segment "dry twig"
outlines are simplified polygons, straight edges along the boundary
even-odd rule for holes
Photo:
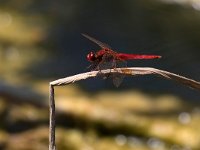
[[[198,82],[194,80],[169,72],[166,71],[153,68],[145,67],[133,67],[131,68],[119,68],[113,69],[101,70],[101,74],[116,74],[114,73],[120,74],[127,75],[125,76],[131,75],[133,76],[138,75],[142,75],[153,74],[166,78],[170,80],[174,80],[180,83],[189,87],[197,90],[200,91],[200,82]],[[91,71],[93,72],[88,72],[79,74],[72,76],[60,79],[50,82],[50,97],[49,101],[50,111],[50,118],[49,145],[49,150],[54,150],[56,149],[55,140],[55,109],[54,90],[54,86],[60,86],[65,85],[76,82],[77,81],[89,78],[98,76],[99,72],[100,71]]]

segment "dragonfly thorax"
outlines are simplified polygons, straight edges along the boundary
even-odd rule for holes
[[[91,53],[87,54],[87,60],[91,62],[92,62],[96,60],[96,54],[93,52],[89,52]]]

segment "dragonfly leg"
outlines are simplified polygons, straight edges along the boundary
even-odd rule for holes
[[[117,63],[116,59],[113,59],[112,63],[112,67],[115,71],[117,67]]]

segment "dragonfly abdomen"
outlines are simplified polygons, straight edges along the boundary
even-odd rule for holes
[[[146,55],[132,54],[118,53],[117,55],[120,59],[124,60],[139,59],[154,59],[161,58],[161,56],[157,55]]]

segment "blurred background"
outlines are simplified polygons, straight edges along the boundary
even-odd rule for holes
[[[51,0],[1,0],[0,11],[0,136],[0,149],[7,150],[35,150],[48,149],[48,88],[49,82],[64,77],[88,71],[87,67],[91,64],[86,60],[86,55],[91,51],[99,50],[99,47],[82,36],[81,33],[86,33],[106,43],[118,52],[161,55],[163,59],[155,60],[143,60],[129,61],[127,66],[152,67],[172,72],[200,81],[200,44],[199,40],[200,34],[200,0],[151,0],[103,1],[86,0],[82,1],[62,0],[55,1]],[[200,150],[200,107],[199,103],[200,93],[197,91],[168,80],[153,76],[145,76],[141,77],[126,78],[118,89],[112,84],[112,80],[104,80],[100,78],[86,80],[64,87],[56,87],[55,92],[57,114],[56,119],[56,131],[57,149],[62,150],[165,150]]]

